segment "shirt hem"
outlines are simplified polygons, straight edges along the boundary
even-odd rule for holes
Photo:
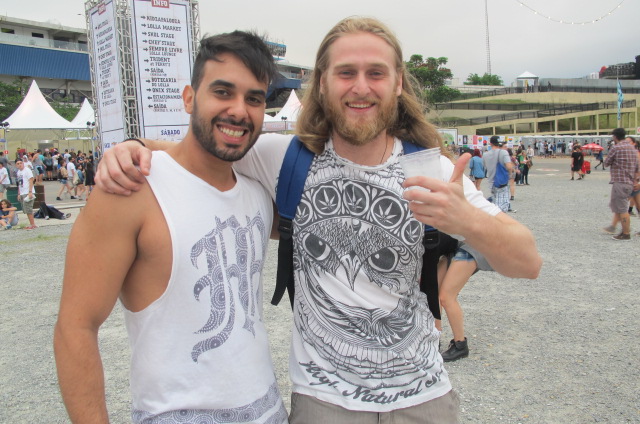
[[[414,397],[401,401],[395,402],[392,404],[383,405],[372,403],[348,401],[343,396],[337,396],[311,390],[303,386],[293,385],[292,392],[313,397],[321,401],[344,408],[351,411],[370,412],[384,413],[419,405],[443,396],[453,389],[449,380],[439,384],[437,388],[432,387],[423,389],[426,393],[418,397]]]

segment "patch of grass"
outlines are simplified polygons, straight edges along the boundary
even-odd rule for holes
[[[67,236],[57,235],[53,235],[37,234],[33,239],[33,240],[38,241],[48,241],[62,238],[66,239],[68,238]]]
[[[62,239],[66,240],[69,237],[65,235],[56,235],[34,234],[35,233],[25,231],[23,234],[29,234],[29,237],[21,238],[20,241],[21,243],[30,242],[38,242],[49,241],[58,239]],[[10,243],[15,243],[15,240],[6,240],[0,241],[0,246]],[[13,231],[12,229],[7,231]]]
[[[479,101],[477,100],[473,102],[475,103],[498,104],[521,104],[530,103],[519,99],[494,99],[490,100],[486,100]]]

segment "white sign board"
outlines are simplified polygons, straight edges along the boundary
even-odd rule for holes
[[[189,115],[184,111],[182,92],[185,86],[190,84],[193,63],[191,28],[191,10],[188,0],[132,0],[132,31],[134,59],[141,136],[152,139],[180,141],[186,134],[189,123]]]
[[[92,34],[93,64],[97,99],[95,100],[100,133],[104,149],[108,149],[112,144],[120,142],[125,138],[124,120],[122,104],[122,95],[118,49],[118,41],[116,27],[115,1],[108,0],[89,10],[90,30]]]

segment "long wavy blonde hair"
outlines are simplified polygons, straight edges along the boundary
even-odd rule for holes
[[[402,50],[396,37],[387,26],[375,19],[364,17],[350,17],[341,21],[333,27],[325,37],[320,46],[317,53],[315,67],[312,73],[310,84],[304,95],[302,102],[303,107],[300,113],[296,126],[296,133],[304,144],[312,151],[318,154],[323,152],[326,144],[331,135],[333,125],[328,120],[322,105],[320,90],[320,83],[323,73],[329,68],[329,47],[341,36],[357,33],[369,33],[379,37],[392,47],[395,53],[395,62],[396,70],[402,77],[402,91],[398,99],[398,116],[396,122],[386,130],[388,134],[427,148],[440,147],[444,155],[451,156],[443,147],[442,138],[433,125],[428,122],[424,115],[423,106],[416,95],[414,88],[415,80],[408,72],[402,60]]]

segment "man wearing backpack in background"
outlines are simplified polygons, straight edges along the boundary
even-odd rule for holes
[[[483,161],[487,172],[487,180],[491,188],[492,198],[492,203],[499,207],[502,212],[508,212],[509,208],[510,196],[508,181],[509,172],[513,169],[513,165],[507,151],[502,149],[503,143],[498,136],[493,135],[490,139],[492,149],[487,152],[483,157]]]
[[[445,233],[462,235],[468,244],[479,250],[497,271],[511,277],[537,278],[541,263],[531,232],[487,202],[463,174],[468,162],[468,154],[454,166],[447,157],[440,156],[443,180],[425,177],[406,178],[397,160],[405,151],[401,139],[425,148],[443,147],[437,132],[425,119],[402,60],[403,55],[396,37],[376,19],[352,17],[337,23],[320,45],[312,77],[295,130],[303,144],[314,153],[292,228],[295,284],[293,337],[289,373],[293,383],[291,423],[358,423],[383,421],[433,423],[457,423],[459,403],[452,389],[438,349],[439,336],[425,296],[419,288],[424,223]],[[135,142],[126,142],[105,153],[97,181],[103,189],[124,195],[139,189],[149,168],[150,152]],[[265,133],[235,169],[260,181],[275,198],[277,179],[292,136]],[[404,190],[410,186],[422,186],[430,190]],[[157,148],[163,143],[149,142]],[[503,251],[514,253],[504,258]]]

